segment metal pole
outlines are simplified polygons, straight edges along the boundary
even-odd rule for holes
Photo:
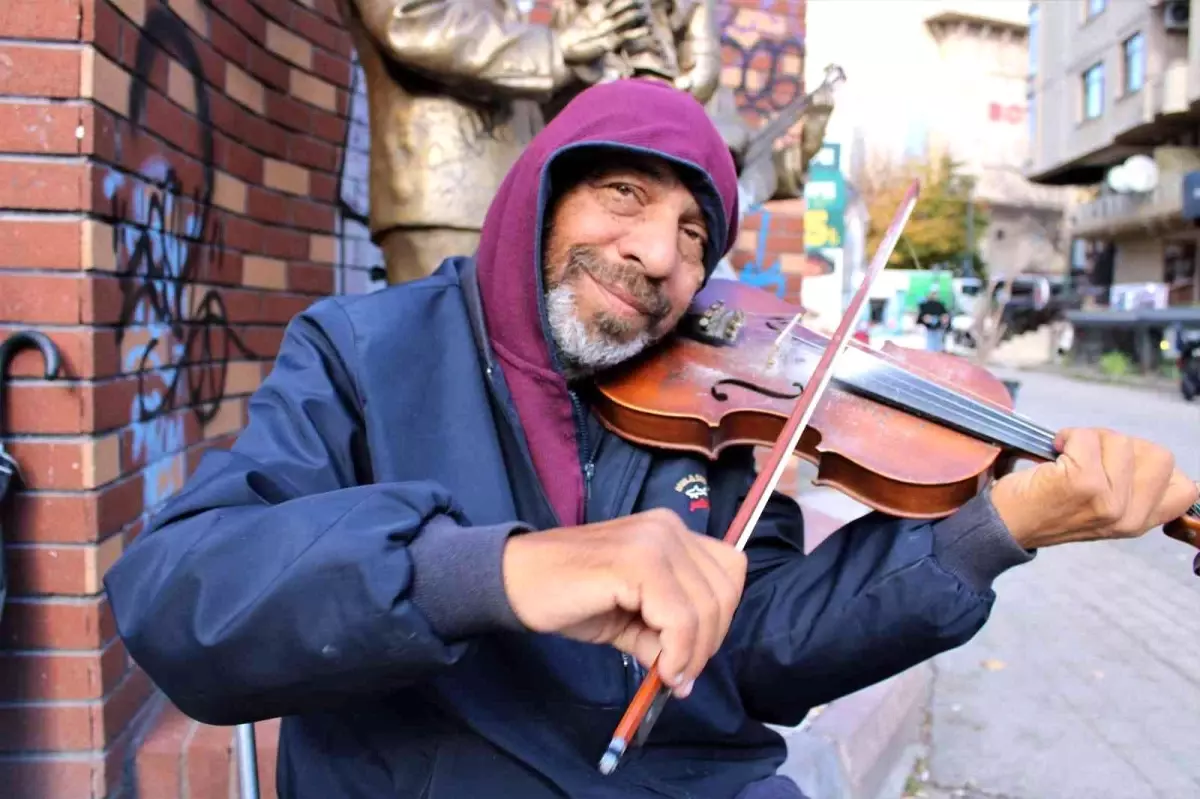
[[[252,723],[237,725],[236,732],[238,772],[239,776],[239,793],[240,799],[260,799],[256,754],[255,731]]]

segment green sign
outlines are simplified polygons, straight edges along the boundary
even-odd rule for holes
[[[840,163],[841,148],[839,143],[825,143],[810,162],[808,180],[804,188],[805,210],[804,226],[805,250],[843,248],[845,230],[844,219],[846,200],[846,189]]]

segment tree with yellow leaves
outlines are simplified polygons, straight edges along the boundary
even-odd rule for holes
[[[878,159],[860,175],[856,184],[868,210],[867,253],[873,253],[878,246],[910,183],[915,177],[921,180],[921,191],[915,207],[887,266],[904,269],[932,269],[944,264],[961,265],[967,250],[967,217],[971,178],[961,172],[960,165],[947,156],[934,159],[911,159],[901,163]],[[974,267],[979,275],[983,274],[983,265],[978,253],[978,243],[987,224],[986,212],[976,204],[973,223],[975,240],[970,244]]]

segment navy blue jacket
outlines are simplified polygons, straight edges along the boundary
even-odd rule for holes
[[[278,777],[280,796],[307,799],[513,797],[747,797],[783,763],[786,746],[764,723],[795,725],[815,706],[872,684],[971,638],[989,616],[994,576],[1031,556],[1014,543],[985,496],[938,524],[903,521],[872,514],[853,523],[805,556],[801,514],[792,499],[776,494],[746,548],[750,564],[743,600],[726,641],[686,701],[671,700],[645,748],[633,750],[613,776],[600,776],[596,764],[643,672],[617,650],[524,631],[506,602],[499,565],[508,535],[558,525],[538,483],[500,371],[485,336],[471,259],[451,259],[433,277],[369,295],[323,299],[291,322],[273,371],[251,400],[249,423],[230,451],[213,451],[105,578],[117,625],[133,657],[183,713],[220,726],[283,716]],[[717,462],[634,447],[588,420],[580,433],[593,469],[586,516],[596,522],[659,506],[674,509],[697,534],[722,536],[754,477],[750,451],[730,451]]]

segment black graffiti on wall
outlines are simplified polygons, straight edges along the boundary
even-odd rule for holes
[[[214,187],[214,139],[202,63],[188,30],[170,11],[160,7],[149,11],[139,35],[129,101],[131,142],[138,142],[148,102],[149,76],[157,60],[169,54],[192,75],[202,177],[189,193],[169,156],[154,151],[143,158],[135,176],[113,171],[104,184],[114,222],[113,247],[121,280],[122,305],[116,334],[119,345],[137,329],[149,337],[129,351],[123,371],[136,370],[138,381],[137,421],[148,421],[186,404],[203,424],[216,416],[225,394],[229,362],[235,352],[243,357],[255,357],[230,325],[224,302],[218,290],[201,284],[219,272],[225,253],[223,227],[211,212]],[[118,161],[123,142],[118,137]]]
[[[722,62],[736,74],[733,90],[739,109],[768,115],[778,111],[803,94],[803,70],[805,51],[803,38],[790,32],[782,35],[774,28],[756,23],[765,12],[755,12],[729,6],[725,11],[721,27]]]

